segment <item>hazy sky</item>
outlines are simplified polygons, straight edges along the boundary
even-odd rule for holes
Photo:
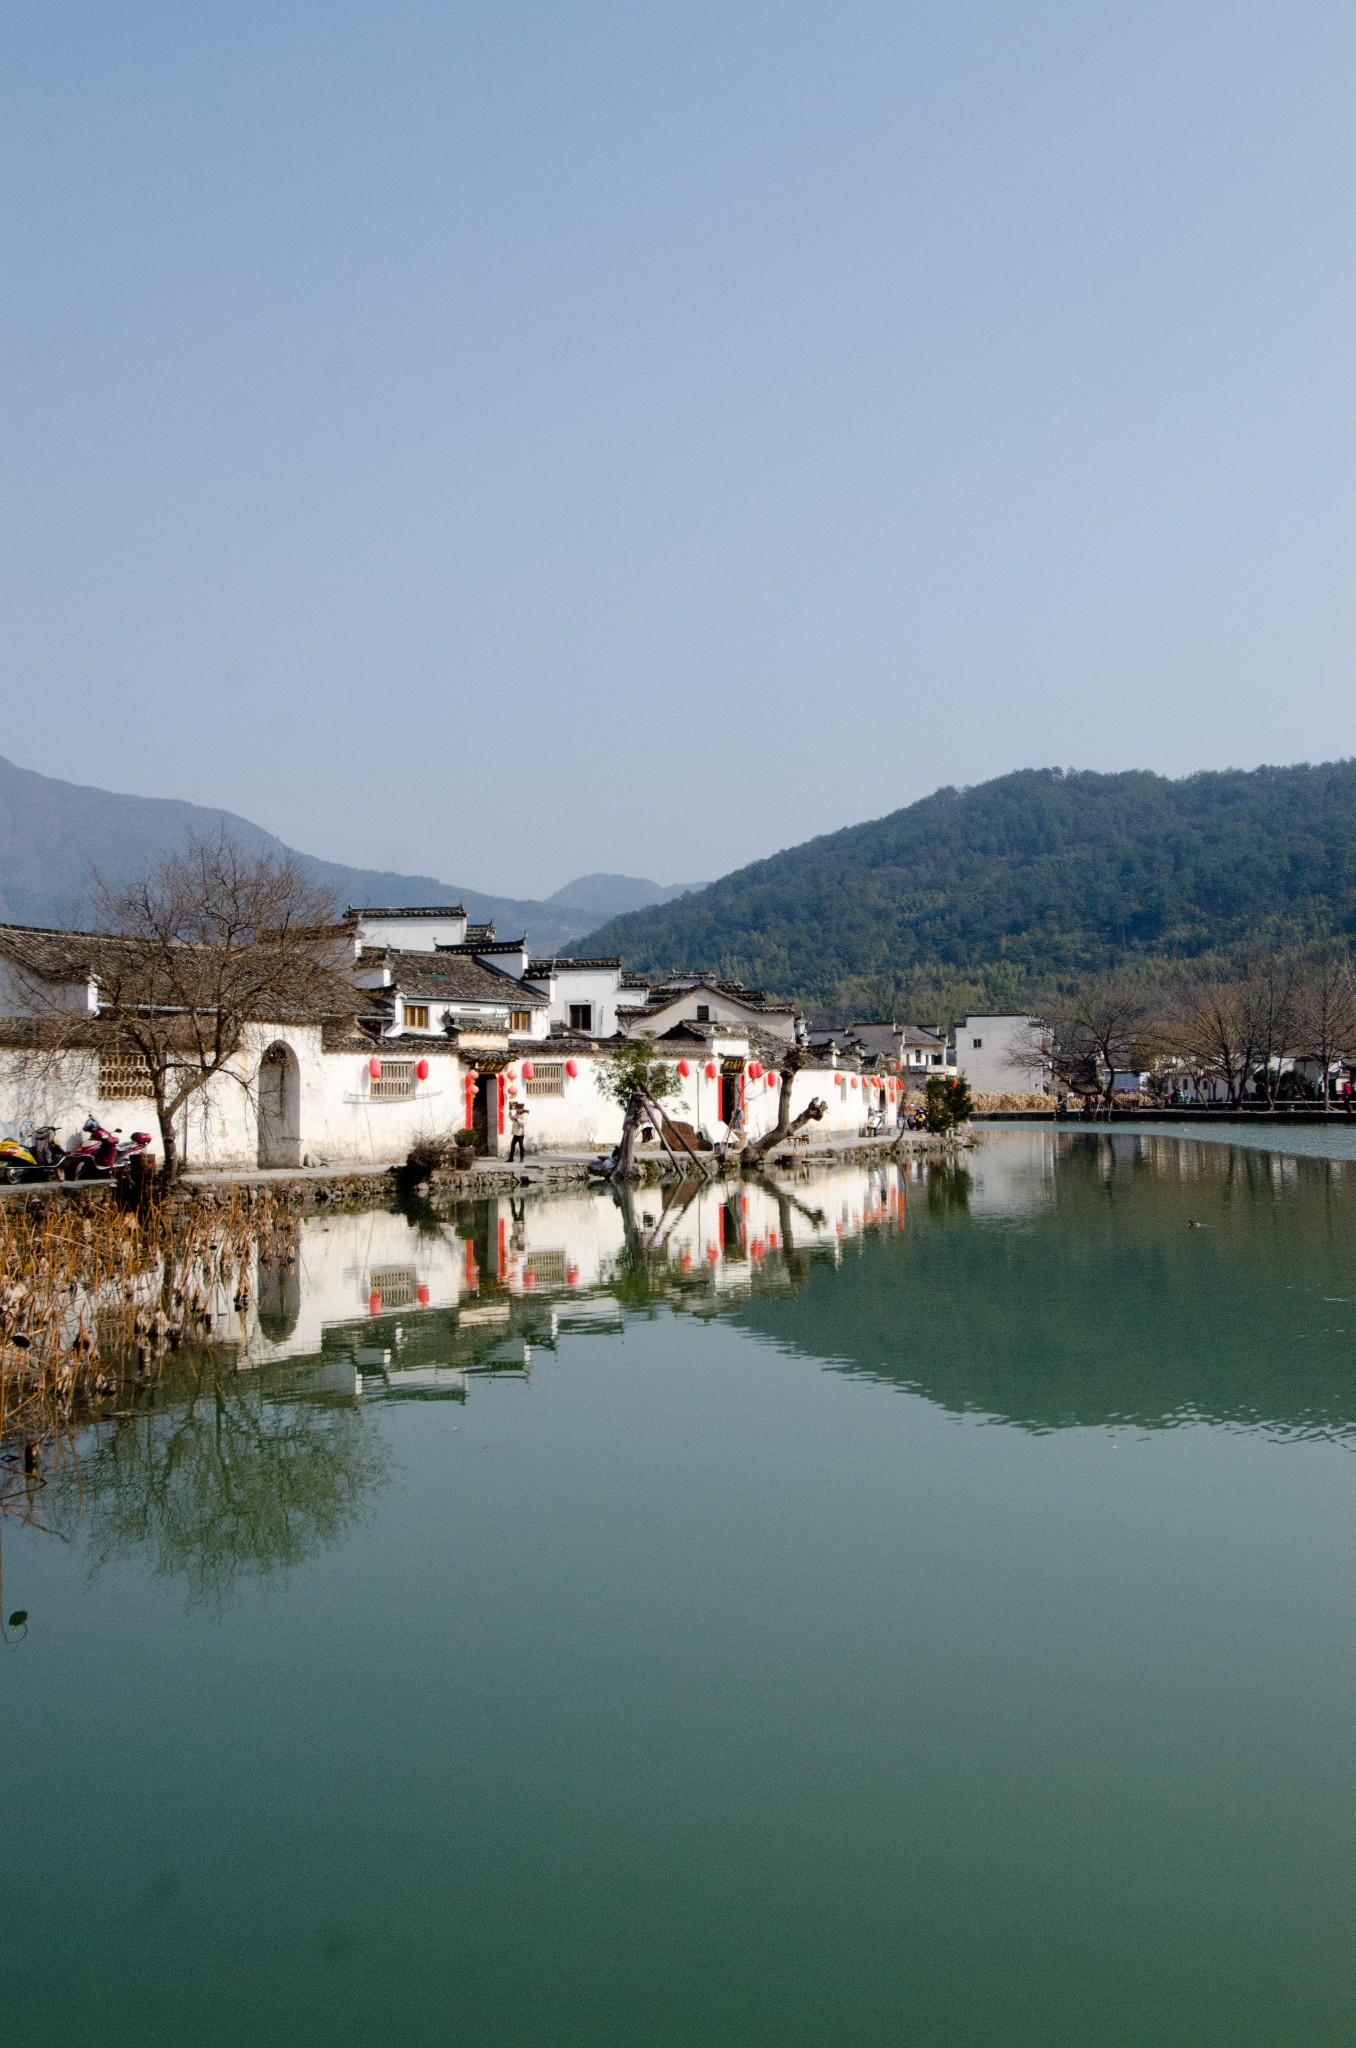
[[[0,533],[1,752],[52,775],[232,806],[314,853],[535,895],[588,868],[701,877],[928,792],[1032,763],[1189,769],[1354,753],[1356,8],[1333,4],[908,4],[466,4],[0,0],[3,526]]]

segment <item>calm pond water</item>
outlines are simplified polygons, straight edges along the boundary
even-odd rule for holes
[[[1356,2022],[1356,1163],[1162,1135],[991,1131],[957,1172],[852,1169],[786,1186],[640,1195],[629,1218],[608,1196],[487,1203],[448,1222],[381,1215],[308,1221],[212,1357],[175,1369],[141,1413],[104,1425],[33,1500],[38,1525],[3,1527],[3,1608],[30,1616],[0,1647],[6,2007],[14,2039],[66,2048],[202,2044],[777,2044],[1349,2044]]]

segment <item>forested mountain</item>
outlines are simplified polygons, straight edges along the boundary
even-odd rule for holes
[[[239,815],[178,800],[117,793],[49,778],[0,758],[0,920],[52,925],[82,924],[89,919],[89,887],[95,869],[114,881],[140,874],[149,860],[182,844],[187,834],[224,830],[252,852],[289,850],[270,832]],[[586,877],[567,885],[548,902],[502,898],[448,884],[431,877],[372,870],[298,854],[308,878],[330,892],[335,905],[464,903],[472,919],[493,919],[506,937],[526,932],[537,951],[549,952],[586,932],[614,908],[665,898],[661,885],[624,876]]]
[[[828,1009],[927,1016],[967,1004],[1002,1007],[1123,960],[1170,961],[1223,953],[1256,939],[1356,932],[1356,761],[1164,778],[1148,772],[1021,771],[971,788],[946,788],[889,816],[807,842],[739,870],[680,900],[612,920],[587,938],[589,953],[619,952],[635,970],[706,966]]]

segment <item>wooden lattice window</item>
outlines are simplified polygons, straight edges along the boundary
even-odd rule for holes
[[[136,1051],[100,1052],[99,1059],[99,1097],[102,1101],[151,1099],[153,1095],[150,1071],[143,1055]]]
[[[558,1097],[564,1095],[564,1062],[534,1062],[534,1077],[525,1083],[528,1096],[541,1097]]]
[[[513,1010],[510,1014],[509,1030],[514,1033],[530,1033],[532,1028],[532,1014],[530,1010]]]
[[[380,1076],[371,1078],[370,1089],[371,1098],[375,1100],[393,1100],[410,1098],[414,1092],[414,1061],[410,1059],[402,1060],[382,1058]]]
[[[371,1269],[369,1276],[369,1296],[380,1296],[382,1309],[401,1309],[413,1306],[416,1300],[417,1282],[415,1269],[411,1267],[381,1267]]]
[[[429,1009],[427,1005],[411,1004],[406,1003],[404,1007],[404,1021],[407,1028],[423,1030],[428,1028],[429,1016]]]

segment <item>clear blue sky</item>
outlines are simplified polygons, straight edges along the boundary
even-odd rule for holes
[[[1353,388],[1356,12],[1349,4],[895,4],[647,6],[468,4],[4,0],[0,100],[3,527],[0,531],[1,752],[50,774],[235,807],[313,852],[535,895],[588,868],[700,877],[928,792],[1034,762],[1185,770],[1356,753]]]

